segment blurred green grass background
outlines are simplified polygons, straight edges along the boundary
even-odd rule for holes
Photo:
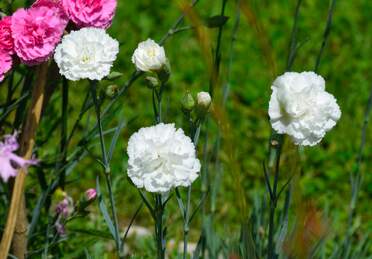
[[[299,151],[300,170],[296,172],[299,177],[297,194],[303,202],[311,201],[328,216],[332,232],[342,234],[346,223],[351,190],[349,173],[354,169],[360,141],[363,118],[371,85],[372,53],[371,47],[372,33],[371,19],[372,15],[372,0],[337,1],[333,18],[332,30],[318,71],[326,80],[326,89],[335,96],[342,111],[342,116],[336,127],[326,135],[320,145],[312,148],[304,148]],[[230,90],[226,111],[234,143],[230,143],[235,149],[248,205],[251,210],[254,196],[265,192],[262,162],[267,157],[268,141],[271,130],[267,116],[268,102],[271,94],[270,87],[273,77],[265,60],[253,27],[242,14],[234,48],[233,63],[229,80]],[[134,71],[131,56],[138,43],[149,38],[159,41],[181,13],[176,1],[158,0],[120,1],[113,24],[108,33],[121,42],[120,54],[113,69],[125,75],[114,83],[121,87]],[[120,137],[115,152],[111,168],[119,214],[119,220],[123,230],[140,203],[140,198],[136,190],[129,182],[126,176],[126,148],[128,137],[141,127],[153,125],[151,92],[140,78],[120,100],[112,120],[105,125],[106,129],[124,118],[128,123]],[[205,60],[193,31],[189,30],[174,35],[164,44],[172,69],[170,83],[165,95],[166,110],[165,121],[176,123],[178,127],[185,127],[181,110],[181,98],[188,90],[195,94],[209,88],[209,76]],[[252,6],[257,19],[261,22],[271,45],[278,76],[285,71],[294,12],[296,1],[255,0]],[[328,1],[305,0],[300,11],[298,41],[304,44],[299,50],[292,71],[313,71],[323,34],[329,5]],[[216,230],[227,237],[229,233],[236,236],[239,225],[238,195],[234,180],[235,174],[225,164],[217,196],[216,219]],[[372,214],[369,206],[372,196],[372,152],[371,143],[372,131],[369,127],[363,165],[364,182],[360,193],[357,211],[362,233],[372,230]],[[92,156],[88,156],[78,163],[69,176],[66,191],[77,198],[83,190],[95,186],[95,176],[101,169]],[[48,138],[48,142],[38,152],[39,157],[48,159],[59,153],[55,144],[58,140],[59,130],[54,131],[52,137],[47,136],[47,131],[60,114],[61,93],[57,89],[42,123],[41,139]],[[227,5],[226,15],[230,17],[224,29],[222,41],[221,82],[215,90],[220,93],[229,73],[230,45],[236,11],[235,1],[230,0]],[[87,82],[70,83],[69,116],[69,130],[76,119],[85,94],[88,90]],[[170,237],[181,239],[180,227],[182,223],[175,198],[168,209]],[[206,18],[220,13],[220,1],[201,0],[195,9],[200,16]],[[105,230],[105,226],[97,208],[93,206],[90,221],[82,220],[74,226]],[[218,127],[218,117],[212,116],[209,127],[211,139],[207,150],[213,150],[213,137]],[[106,240],[92,237],[90,244],[93,251],[107,250]],[[147,211],[143,208],[135,224],[151,227],[152,222]],[[28,178],[28,190],[35,195],[40,191],[35,174],[31,172]],[[195,242],[199,232],[200,217],[192,226],[191,241]],[[71,249],[78,245],[82,236],[71,231],[77,238],[71,238],[68,245]],[[222,148],[218,155],[226,163],[225,141],[231,139],[223,136]],[[283,165],[281,179],[285,180],[290,173],[289,165]],[[284,161],[298,158],[290,152],[286,152]],[[211,41],[215,42],[217,29],[210,29]],[[78,134],[83,134],[87,127],[81,123]],[[110,83],[105,82],[100,85],[103,92]],[[204,143],[205,128],[203,128],[200,149]],[[87,125],[93,125],[93,112],[91,120]],[[200,197],[198,190],[192,196]],[[201,189],[198,181],[195,190]],[[142,255],[140,244],[137,253]],[[74,137],[71,147],[77,143]],[[94,149],[98,155],[99,149]]]

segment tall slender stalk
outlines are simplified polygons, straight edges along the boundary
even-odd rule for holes
[[[272,136],[270,143],[270,155],[271,151],[272,143],[275,143],[274,148],[274,158],[276,162],[274,185],[272,189],[272,194],[270,200],[269,232],[268,259],[276,258],[275,257],[274,233],[274,219],[277,202],[278,198],[277,193],[277,187],[280,158],[282,146],[284,140],[284,136],[279,135],[277,140]],[[293,27],[291,35],[291,41],[289,51],[287,66],[287,71],[290,71],[294,61],[296,55],[297,49],[297,36],[299,12],[302,0],[298,0],[296,7]],[[314,71],[317,72],[325,46],[330,34],[331,28],[333,11],[334,9],[336,0],[330,0],[330,7],[328,11],[328,15],[325,30],[323,36],[322,44],[317,57],[315,66]]]
[[[66,162],[67,150],[67,144],[68,116],[68,82],[66,78],[63,78],[62,87],[62,111],[61,130],[60,151],[61,155],[59,163],[58,168],[62,167],[65,163]],[[66,174],[66,170],[61,171],[59,187],[60,186],[64,190]]]
[[[186,206],[184,206],[180,196],[178,192],[178,189],[176,189],[177,197],[178,195],[179,206],[183,215],[183,258],[185,259],[187,258],[188,240],[189,233],[191,220],[190,216],[190,212],[191,196],[192,186],[190,185],[187,189],[187,191]],[[197,146],[199,139],[200,132],[201,126],[201,121],[199,118],[195,123],[191,121],[191,134],[193,137],[193,142],[195,147]],[[204,197],[202,197],[200,202],[203,202]],[[189,120],[192,118],[188,118]],[[195,211],[198,209],[197,207]]]
[[[350,173],[351,184],[352,190],[350,203],[349,207],[349,211],[347,229],[346,235],[343,246],[343,253],[342,258],[348,258],[350,250],[351,242],[352,231],[352,227],[355,215],[358,198],[359,191],[361,187],[363,178],[363,173],[359,171],[363,160],[363,154],[366,142],[367,134],[368,123],[370,118],[370,114],[372,110],[372,85],[371,88],[364,116],[363,126],[362,127],[360,144],[356,160],[356,166],[354,170]]]
[[[27,237],[26,235],[28,222],[27,221],[27,214],[25,202],[24,189],[26,173],[25,169],[20,169],[15,181],[13,189],[10,207],[5,228],[0,246],[0,258],[6,258],[9,250],[12,239],[13,239],[13,253],[16,257],[21,259],[25,257],[27,246]],[[33,148],[35,144],[35,140],[36,132],[40,122],[42,109],[44,98],[44,94],[48,69],[48,63],[44,63],[37,68],[37,80],[32,92],[32,102],[25,122],[23,126],[22,134],[20,138],[20,153],[24,159],[31,159]]]
[[[160,259],[165,259],[166,242],[165,237],[165,233],[163,228],[164,208],[165,204],[164,206],[162,199],[162,194],[155,194],[155,232],[157,248],[157,258]]]
[[[100,143],[102,155],[102,163],[104,167],[104,173],[108,191],[111,208],[111,211],[114,222],[113,221],[115,232],[115,242],[117,249],[118,254],[120,254],[121,242],[119,231],[119,229],[116,209],[113,190],[112,189],[112,183],[111,176],[110,167],[107,155],[103,133],[103,128],[101,120],[100,104],[97,98],[97,81],[92,81],[91,84],[91,89],[90,87],[92,98],[94,103],[99,134]]]
[[[190,213],[189,212],[190,208],[191,194],[192,186],[190,185],[187,190],[187,198],[185,210],[183,230],[184,233],[183,238],[183,258],[186,259],[187,257],[188,241],[189,229],[190,231],[189,222]]]
[[[279,199],[280,193],[278,195],[277,191],[279,178],[279,174],[280,160],[282,150],[282,146],[284,142],[284,135],[276,135],[273,131],[272,133],[269,145],[269,158],[271,161],[275,161],[275,166],[274,179],[273,186],[268,179],[267,184],[269,188],[270,192],[270,202],[269,223],[268,246],[268,254],[267,252],[268,259],[272,259],[276,257],[274,237],[275,233],[275,217],[278,199]],[[286,71],[290,71],[293,65],[297,52],[297,37],[298,27],[299,13],[302,2],[302,0],[298,0],[296,5],[289,47],[287,64]],[[273,160],[270,159],[273,158]]]
[[[221,58],[221,54],[222,40],[223,30],[224,26],[223,25],[218,28],[218,33],[217,38],[216,47],[212,72],[211,73],[211,77],[209,87],[209,92],[212,97],[213,97],[215,84],[216,85],[218,83],[220,68]],[[227,0],[222,0],[222,3],[220,15],[224,17]]]
[[[158,192],[155,196],[155,205],[153,215],[155,222],[155,235],[157,250],[157,259],[164,259],[165,257],[166,246],[165,231],[163,228],[165,205],[162,200],[162,194]],[[154,86],[152,94],[153,107],[154,115],[156,123],[162,122],[162,95],[165,85],[163,81],[159,89]]]
[[[330,0],[330,6],[328,12],[327,20],[325,28],[323,35],[321,46],[320,50],[317,57],[314,71],[317,72],[319,68],[321,59],[328,39],[331,31],[332,21],[333,14],[336,2],[336,0]]]
[[[207,239],[206,233],[207,229],[206,228],[207,204],[205,197],[207,193],[210,186],[208,174],[209,174],[208,169],[208,147],[209,137],[208,133],[209,123],[209,119],[206,117],[205,124],[206,131],[205,136],[205,141],[203,149],[203,160],[204,168],[201,174],[202,182],[201,193],[202,191],[202,232],[200,238],[202,246],[202,255],[205,251],[206,237]],[[218,28],[218,32],[216,40],[216,48],[214,53],[214,57],[213,64],[209,80],[209,94],[213,97],[214,93],[214,89],[219,82],[220,72],[221,56],[222,40],[224,25],[223,25]],[[225,15],[225,11],[227,0],[222,0],[221,3],[220,15],[223,16]],[[210,251],[212,256],[212,251]]]
[[[276,164],[275,168],[274,179],[271,196],[270,197],[270,204],[269,225],[268,246],[268,259],[272,259],[276,258],[275,251],[274,237],[275,231],[275,217],[278,199],[279,199],[279,195],[277,192],[279,177],[280,160],[283,141],[283,136],[282,137],[281,135],[278,143],[276,147]]]
[[[176,21],[171,27],[168,31],[162,38],[160,41],[160,45],[163,45],[169,37],[175,34],[175,32],[179,26],[184,20],[185,17],[185,13],[182,13],[182,15],[180,15]],[[191,4],[191,7],[193,7],[200,1],[198,0],[193,0]]]
[[[286,70],[288,71],[292,70],[291,69],[297,53],[297,40],[298,24],[300,7],[302,3],[302,0],[298,0],[296,5],[294,17],[294,21],[291,34],[291,40],[290,40],[288,56],[287,62],[287,66]]]

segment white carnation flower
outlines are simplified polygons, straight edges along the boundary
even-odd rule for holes
[[[326,132],[335,126],[341,115],[341,112],[334,96],[325,91],[325,80],[320,76],[312,72],[304,72],[300,73],[294,72],[287,72],[276,79],[272,86],[272,93],[269,105],[269,114],[271,123],[274,130],[281,134],[288,134],[297,145],[309,146],[313,146],[320,142]]]
[[[82,79],[99,80],[103,79],[105,76],[109,75],[113,62],[114,62],[119,51],[119,44],[117,40],[113,39],[106,33],[104,29],[94,28],[84,28],[77,31],[73,31],[69,34],[64,36],[61,43],[57,46],[54,57],[57,64],[60,70],[60,74],[64,75],[67,79],[75,81]]]
[[[167,64],[167,60],[164,48],[156,43],[153,39],[149,39],[144,41],[139,44],[132,57],[132,61],[135,65],[138,70],[146,72],[160,70],[163,66]]]
[[[151,127],[142,128],[130,137],[127,150],[129,156],[128,167],[128,175],[134,184],[139,188],[145,188],[147,191],[161,193],[169,191],[171,188],[181,186],[188,187],[197,178],[201,166],[199,161],[196,156],[195,147],[190,138],[184,134],[183,129],[176,129],[174,124],[165,124],[161,123]]]

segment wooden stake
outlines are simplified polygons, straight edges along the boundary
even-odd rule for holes
[[[6,259],[13,239],[13,253],[17,258],[21,259],[25,258],[27,247],[27,225],[28,227],[24,190],[26,172],[24,169],[20,169],[16,178],[13,189],[10,207],[5,228],[0,245],[0,259]],[[37,67],[37,80],[32,93],[32,103],[27,116],[26,120],[23,125],[22,133],[20,139],[20,154],[27,160],[32,158],[32,153],[35,142],[36,131],[39,125],[43,105],[46,81],[48,69],[48,63],[46,62]]]

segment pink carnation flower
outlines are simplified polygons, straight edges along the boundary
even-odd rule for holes
[[[16,177],[18,168],[25,168],[29,166],[29,165],[33,165],[37,164],[37,160],[34,159],[30,160],[26,160],[13,153],[15,151],[20,147],[17,141],[17,132],[12,135],[6,135],[3,142],[0,141],[0,176],[4,182],[8,181],[9,177]]]
[[[59,12],[63,12],[62,3],[61,5],[61,0],[36,0],[32,6],[33,7],[38,7],[43,6],[51,8],[57,7],[60,8]],[[60,15],[62,15],[61,13]]]
[[[29,9],[18,9],[12,16],[12,35],[14,42],[14,48],[16,53],[25,64],[34,65],[39,64],[47,60],[53,53],[56,46],[60,41],[68,22],[68,18],[61,7],[60,3],[52,0],[39,0]]]
[[[11,17],[7,16],[9,17],[4,17],[4,18],[0,20],[0,52],[1,50],[10,54],[11,56],[14,52],[13,46],[13,42],[11,30]]]
[[[79,28],[86,27],[93,27],[106,29],[111,25],[115,12],[117,4],[117,0],[62,0],[62,4],[65,11],[69,17]]]
[[[0,82],[3,81],[5,73],[6,73],[11,69],[12,65],[12,57],[7,52],[3,51],[0,48]],[[0,152],[0,157],[1,155],[1,150]],[[0,163],[0,167],[1,169],[1,165]]]

